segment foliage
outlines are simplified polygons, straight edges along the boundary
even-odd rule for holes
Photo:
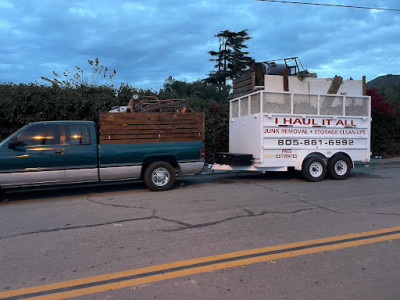
[[[229,102],[227,101],[222,104],[218,104],[213,102],[209,102],[203,110],[205,113],[205,138],[206,156],[206,160],[210,163],[214,163],[215,153],[220,152],[228,152],[229,148]]]
[[[202,81],[187,82],[175,80],[171,75],[168,79],[166,79],[162,89],[159,92],[159,99],[176,99],[178,98],[203,100],[210,101],[214,101],[218,103],[224,103],[230,95],[230,86],[227,86],[221,89],[216,88],[214,85],[208,84]]]
[[[210,72],[206,82],[219,86],[226,86],[227,79],[234,79],[244,70],[248,67],[254,65],[254,59],[247,55],[250,53],[242,50],[249,47],[244,43],[251,38],[247,30],[247,29],[237,32],[233,32],[228,30],[222,31],[215,35],[219,40],[219,51],[209,51],[209,53],[213,58],[209,59],[216,63],[214,67],[218,70]]]
[[[40,78],[46,82],[50,83],[54,86],[65,87],[78,87],[82,85],[90,86],[109,85],[116,74],[116,70],[115,69],[110,72],[109,68],[102,65],[100,65],[99,59],[95,57],[95,60],[88,60],[89,65],[86,69],[78,66],[75,66],[76,71],[73,75],[69,70],[65,70],[62,75],[59,74],[54,71],[53,72],[54,77],[51,79],[43,76]]]
[[[228,151],[228,131],[229,125],[228,121],[229,109],[229,101],[227,100],[229,96],[229,87],[225,87],[220,90],[216,87],[200,81],[196,81],[191,83],[176,80],[170,77],[165,81],[163,88],[159,93],[159,99],[170,99],[183,98],[188,100],[186,104],[188,106],[195,112],[205,112],[205,135],[206,161],[211,163],[214,162],[214,156],[216,152],[224,152]]]
[[[392,89],[385,89],[382,93],[382,94],[385,99],[393,108],[394,113],[398,116],[400,116],[400,84],[399,84],[392,86]]]
[[[33,83],[29,84],[0,84],[0,105],[6,108],[0,111],[0,119],[2,123],[0,131],[1,140],[19,128],[31,122],[47,120],[87,120],[98,121],[99,112],[106,111],[113,105],[119,105],[115,95],[115,90],[107,86],[91,87],[93,86],[80,86],[75,88],[69,87],[61,88],[57,85],[49,86],[39,85]]]
[[[379,94],[378,90],[372,89],[367,91],[367,95],[371,96],[372,121],[371,136],[371,148],[373,155],[386,156],[393,156],[400,155],[400,121],[398,116],[394,112],[390,104],[386,102],[383,96]]]
[[[396,116],[391,105],[385,101],[384,97],[380,95],[377,89],[370,89],[372,90],[368,90],[367,94],[372,97],[371,98],[371,104],[372,112],[378,115],[384,115],[396,118]]]

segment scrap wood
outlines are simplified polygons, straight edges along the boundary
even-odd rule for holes
[[[142,96],[143,100],[135,99],[130,99],[127,106],[129,107],[131,112],[145,112],[158,111],[164,109],[178,109],[179,107],[186,99],[169,99],[161,100],[159,99],[155,96]]]

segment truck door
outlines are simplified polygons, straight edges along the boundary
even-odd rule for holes
[[[66,168],[64,182],[74,182],[97,181],[98,177],[97,140],[96,136],[92,136],[94,133],[90,130],[90,126],[87,124],[64,124],[65,140],[65,152],[66,162],[65,166]]]
[[[7,176],[2,176],[2,184],[17,185],[23,185],[39,183],[54,182],[60,181],[64,178],[65,148],[61,139],[60,128],[60,124],[54,123],[43,123],[41,124],[33,124],[21,132],[14,139],[13,144],[3,148],[0,163],[2,175],[10,174]]]

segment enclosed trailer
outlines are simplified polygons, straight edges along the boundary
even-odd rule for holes
[[[229,139],[229,153],[219,153],[212,170],[283,171],[293,168],[302,171],[304,178],[310,181],[321,181],[328,172],[332,179],[345,179],[349,174],[355,162],[368,162],[370,158],[371,98],[364,95],[365,85],[365,80],[349,80],[337,82],[337,80],[322,78],[306,78],[301,80],[296,76],[285,77],[274,75],[265,75],[264,86],[255,87],[255,92],[230,100]],[[334,93],[332,93],[332,85],[336,85]]]

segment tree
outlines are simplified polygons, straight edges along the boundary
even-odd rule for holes
[[[54,86],[65,87],[70,87],[74,88],[78,87],[82,85],[90,86],[109,85],[116,74],[116,70],[114,69],[110,72],[109,68],[102,65],[100,65],[98,57],[93,60],[88,60],[89,65],[86,69],[78,66],[75,66],[76,71],[73,75],[69,70],[65,70],[62,75],[61,75],[54,71],[53,72],[54,77],[51,79],[47,77],[42,76],[41,79],[50,83]]]
[[[372,89],[367,91],[367,95],[371,97],[372,120],[371,137],[371,146],[373,155],[390,156],[395,156],[400,154],[400,123],[398,117],[394,112],[392,106],[386,102],[384,97],[380,95],[377,89]]]
[[[192,82],[179,81],[170,76],[170,77],[166,79],[162,89],[159,91],[159,95],[160,99],[184,98],[190,100],[197,100],[202,102],[207,101],[213,101],[219,103],[225,103],[229,95],[229,88],[224,88],[220,89],[213,85],[209,85],[200,80]]]
[[[399,116],[400,116],[400,84],[396,84],[398,85],[394,85],[392,89],[384,89],[386,90],[382,91],[382,95],[384,96],[386,101],[392,106],[395,113]]]
[[[216,62],[215,67],[217,70],[209,73],[209,77],[205,81],[212,84],[220,86],[226,86],[227,79],[234,79],[244,70],[254,64],[254,59],[247,55],[250,53],[242,50],[249,47],[244,43],[251,38],[247,30],[247,29],[237,32],[233,32],[228,30],[222,31],[215,35],[219,40],[219,51],[209,51],[209,54],[213,57],[210,61]]]

